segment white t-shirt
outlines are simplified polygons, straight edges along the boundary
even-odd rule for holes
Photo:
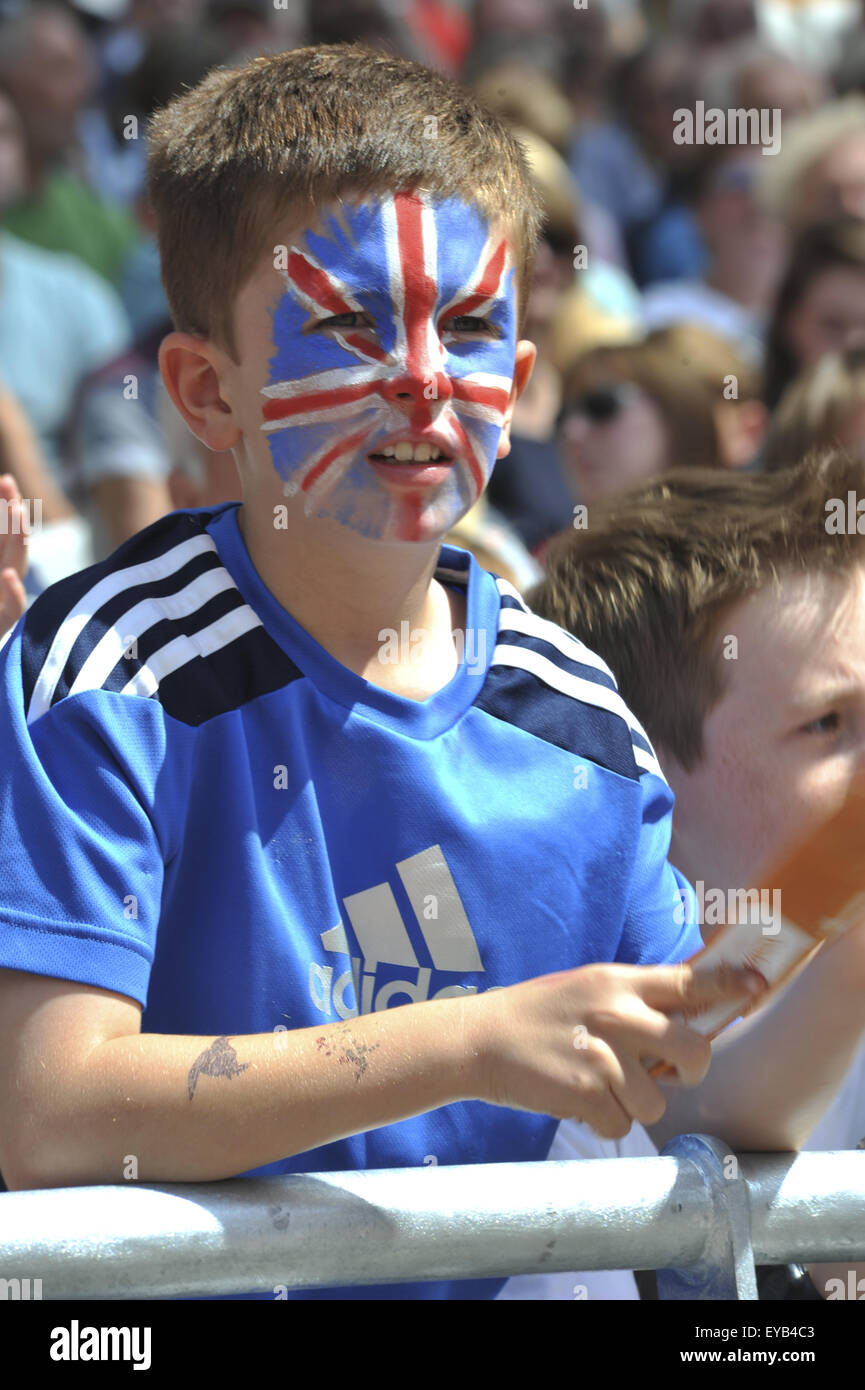
[[[506,1300],[574,1300],[582,1297],[589,1301],[610,1300],[638,1300],[639,1295],[633,1273],[629,1270],[618,1270],[519,1275],[509,1279],[497,1297]],[[607,1140],[600,1137],[586,1125],[571,1121],[561,1121],[548,1156],[552,1161],[586,1159],[652,1157],[659,1152],[643,1127],[635,1122],[628,1135],[620,1140]]]
[[[801,1147],[810,1151],[846,1150],[865,1147],[865,1042],[862,1042],[835,1098],[805,1143]]]

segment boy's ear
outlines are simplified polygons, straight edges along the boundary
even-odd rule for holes
[[[159,351],[159,366],[165,386],[174,404],[193,434],[210,449],[218,451],[232,449],[241,442],[242,433],[232,407],[222,396],[221,385],[228,359],[225,353],[208,340],[187,333],[171,332],[162,342]]]
[[[519,340],[516,346],[514,373],[512,386],[508,404],[505,411],[503,426],[496,454],[497,459],[503,458],[510,452],[510,429],[516,401],[525,389],[531,376],[537,355],[536,345],[529,340]]]

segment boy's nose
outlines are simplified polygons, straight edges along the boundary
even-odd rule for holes
[[[446,372],[434,371],[409,370],[389,380],[384,381],[380,388],[382,396],[390,403],[413,408],[427,406],[431,413],[436,413],[436,404],[450,399],[453,395],[453,386]]]

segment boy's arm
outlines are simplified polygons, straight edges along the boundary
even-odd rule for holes
[[[137,1158],[137,1177],[145,1181],[203,1181],[224,1179],[344,1137],[407,1118],[458,1100],[474,1098],[537,1113],[583,1118],[604,1135],[620,1138],[634,1119],[657,1119],[665,1103],[658,1087],[639,1066],[639,1052],[647,1050],[676,1066],[687,1084],[695,1084],[705,1072],[711,1050],[704,1039],[663,1012],[716,1001],[743,989],[742,977],[697,976],[690,966],[643,967],[587,966],[462,999],[435,1000],[399,1007],[322,1027],[221,1039],[140,1033],[140,1007],[125,995],[8,969],[0,975],[0,1166],[10,1189],[121,1181],[129,1155]]]
[[[713,1061],[704,1082],[693,1092],[665,1086],[668,1102],[664,1117],[649,1130],[659,1147],[678,1132],[708,1132],[720,1136],[733,1147],[751,1151],[799,1149],[837,1091],[861,1041],[865,1024],[865,923],[822,947],[795,979],[767,1005],[720,1035],[713,1044]]]
[[[139,1178],[150,1181],[205,1181],[222,1179],[339,1138],[414,1115],[470,1095],[470,1054],[464,1042],[459,1000],[434,1001],[315,1028],[224,1038],[140,1033],[141,1006],[124,996],[86,985],[0,969],[0,1046],[7,1064],[0,1074],[0,1166],[9,1189],[121,1181],[128,1156],[137,1158]]]

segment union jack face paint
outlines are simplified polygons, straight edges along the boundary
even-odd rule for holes
[[[302,495],[307,516],[330,517],[374,539],[419,541],[442,537],[479,498],[492,471],[512,385],[516,340],[513,264],[504,234],[494,235],[479,210],[456,199],[436,199],[413,190],[346,205],[287,248],[287,268],[281,272],[285,291],[273,313],[273,347],[262,422],[286,496]],[[431,443],[447,456],[443,464],[413,465],[373,457],[400,440]]]

